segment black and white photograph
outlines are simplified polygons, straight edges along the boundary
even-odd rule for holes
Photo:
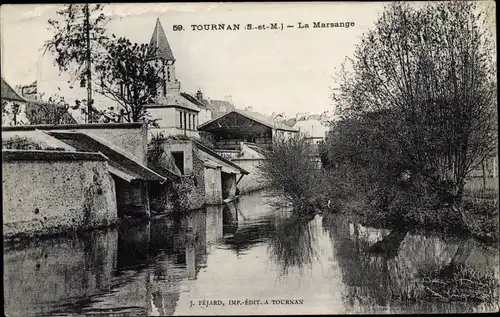
[[[498,313],[500,281],[496,2],[453,0],[449,1],[114,3],[4,4],[0,7],[3,273],[4,315],[9,317],[44,316],[301,315]]]

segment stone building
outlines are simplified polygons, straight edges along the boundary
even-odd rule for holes
[[[301,120],[297,121],[293,127],[302,135],[308,140],[309,140],[311,144],[318,144],[324,141],[327,133],[330,129],[329,125],[319,120],[319,114],[317,118],[312,116],[305,120]]]
[[[205,205],[221,204],[225,201],[233,199],[236,195],[238,182],[244,175],[248,175],[249,172],[220,155],[206,146],[196,139],[180,136],[172,136],[156,141],[162,150],[163,155],[159,164],[168,167],[170,162],[174,162],[175,169],[170,169],[178,171],[182,178],[192,181],[193,187],[189,195],[189,209],[195,209],[200,208]]]
[[[162,85],[157,89],[154,103],[147,106],[146,108],[153,119],[158,119],[158,123],[159,127],[151,129],[153,133],[162,133],[165,135],[185,135],[191,137],[199,137],[197,130],[200,118],[199,117],[200,113],[205,119],[207,116],[208,107],[189,94],[181,92],[181,82],[176,78],[175,67],[175,59],[162,26],[160,20],[158,19],[150,41],[150,46],[157,48],[157,60],[160,68],[160,73],[163,79]]]
[[[4,237],[27,236],[58,233],[65,230],[86,229],[110,225],[117,220],[115,192],[115,186],[108,171],[107,159],[103,154],[96,153],[36,150],[12,150],[2,149],[2,188],[3,204],[2,213]]]
[[[100,208],[105,208],[108,222],[120,216],[145,217],[150,216],[149,187],[166,181],[166,177],[146,167],[147,131],[145,125],[138,123],[124,124],[42,125],[2,127],[2,140],[3,146],[7,145],[14,150],[2,149],[3,154],[10,155],[11,159],[2,163],[4,185],[9,189],[4,191],[4,221],[12,222],[13,234],[21,224],[30,233],[51,229],[56,222],[59,230],[71,229],[75,226],[86,227],[94,227],[100,222],[91,220],[102,213]],[[44,212],[47,224],[40,227],[36,217],[26,218],[36,208],[40,211],[51,210]],[[15,146],[16,141],[21,142],[24,147],[31,142],[37,146],[36,150],[23,150]],[[26,204],[16,201],[21,194]],[[107,196],[106,204],[100,200]]]

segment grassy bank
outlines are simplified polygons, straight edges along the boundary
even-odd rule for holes
[[[415,279],[408,281],[406,287],[402,288],[397,285],[391,285],[390,289],[392,302],[407,304],[430,302],[449,302],[479,304],[496,304],[498,300],[498,282],[492,271],[482,273],[470,267],[462,266],[463,265],[452,267],[448,265],[420,273]]]
[[[482,243],[486,245],[495,245],[499,243],[499,207],[498,200],[482,199],[464,199],[463,206],[463,219],[457,214],[446,208],[432,210],[428,209],[421,209],[401,216],[401,221],[407,223],[411,232],[427,232],[438,233],[450,236],[468,236],[474,238]],[[351,220],[366,226],[377,228],[391,229],[395,229],[397,221],[394,221],[395,216],[391,215],[385,210],[381,210],[369,205],[365,199],[357,197],[340,202],[332,212],[346,214]]]

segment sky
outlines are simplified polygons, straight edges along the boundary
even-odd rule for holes
[[[161,21],[176,60],[176,75],[181,84],[181,90],[193,94],[200,88],[210,99],[221,99],[230,94],[237,109],[251,106],[253,110],[268,114],[275,112],[284,112],[290,116],[298,112],[320,113],[333,107],[330,95],[334,75],[346,57],[352,56],[361,35],[373,26],[379,14],[388,3],[376,2],[319,2],[315,3],[204,3],[176,4],[171,3],[151,4],[110,4],[105,7],[105,14],[113,18],[107,25],[108,34],[127,37],[132,41],[140,43],[149,43],[157,18]],[[13,86],[20,84],[29,84],[36,80],[42,64],[47,73],[47,63],[40,63],[40,48],[52,35],[46,20],[56,17],[55,13],[62,5],[24,5],[1,5],[1,55],[2,77]],[[240,24],[240,31],[192,31],[191,24]],[[347,28],[313,28],[313,22],[354,22],[355,26]],[[254,25],[276,23],[285,25],[284,30],[245,30],[245,25],[250,23]],[[173,31],[173,25],[183,25],[184,31]],[[298,23],[309,24],[310,28],[297,28]],[[286,25],[295,25],[288,29]]]

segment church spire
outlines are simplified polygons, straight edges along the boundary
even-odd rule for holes
[[[158,52],[157,53],[159,57],[167,61],[176,62],[166,37],[164,30],[162,26],[159,17],[156,22],[156,23],[150,43],[150,46],[158,48]]]

